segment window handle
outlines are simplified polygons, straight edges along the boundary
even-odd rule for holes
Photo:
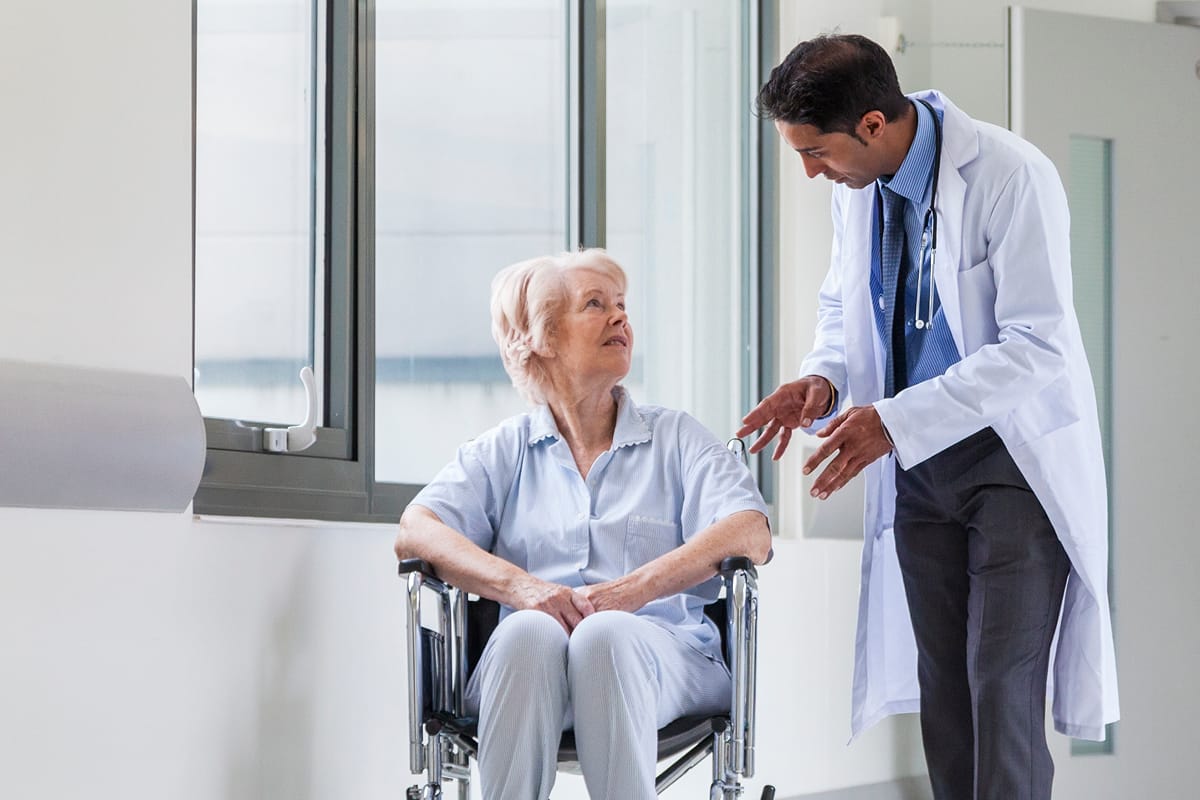
[[[316,392],[314,372],[310,366],[304,366],[300,371],[299,376],[305,390],[306,408],[304,420],[301,424],[285,428],[263,428],[263,448],[270,452],[298,452],[306,449],[316,442]]]

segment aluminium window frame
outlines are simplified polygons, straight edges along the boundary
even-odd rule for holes
[[[324,405],[330,425],[319,428],[317,444],[300,454],[259,452],[260,424],[205,418],[208,446],[206,466],[192,509],[201,515],[394,523],[422,485],[375,482],[375,396],[375,0],[319,0],[326,3],[325,282],[327,293],[323,323]],[[776,148],[760,146],[769,124],[748,113],[764,69],[772,67],[777,49],[777,0],[742,0],[742,79],[738,97],[747,112],[741,123],[742,319],[741,395],[747,408],[756,403],[762,386],[774,386],[774,279],[777,249]],[[568,241],[580,248],[605,245],[605,0],[565,0],[567,33]],[[199,0],[193,0],[193,210],[195,206],[196,13]],[[758,464],[759,480],[769,503],[774,484],[774,470],[765,458]],[[193,280],[195,272],[195,221],[193,212]]]
[[[313,446],[299,453],[264,453],[261,443],[263,426],[287,423],[205,418],[208,457],[192,509],[198,514],[370,521],[370,484],[367,469],[365,398],[360,386],[364,367],[363,315],[373,247],[370,237],[373,203],[371,172],[373,168],[373,50],[369,46],[373,23],[373,3],[366,0],[316,0],[325,4],[325,36],[324,159],[323,241],[319,243],[325,295],[318,329],[322,331],[317,362],[324,367],[321,404],[325,418]],[[193,95],[193,281],[195,276],[196,60],[198,0],[192,0]]]

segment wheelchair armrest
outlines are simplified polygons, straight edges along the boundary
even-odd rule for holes
[[[400,577],[416,573],[421,575],[423,585],[439,594],[448,595],[455,587],[445,582],[438,577],[435,567],[423,559],[412,558],[400,560],[398,567],[398,573]]]
[[[752,577],[757,578],[757,572],[754,563],[749,557],[742,556],[726,557],[721,563],[718,571],[721,576],[727,578],[737,571],[744,571],[750,574]]]
[[[412,558],[399,560],[398,574],[403,575],[413,572],[419,572],[430,578],[439,579],[434,566],[422,559]]]

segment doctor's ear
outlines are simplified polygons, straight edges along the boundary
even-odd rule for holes
[[[869,140],[877,138],[882,134],[887,124],[886,116],[880,111],[876,110],[872,110],[865,113],[860,119],[856,128],[856,133],[859,139],[865,143]]]

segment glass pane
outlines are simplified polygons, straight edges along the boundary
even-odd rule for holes
[[[564,4],[550,0],[483,4],[461,0],[378,0],[376,14],[376,479],[383,482],[425,483],[450,459],[458,445],[525,407],[504,372],[490,332],[489,294],[492,276],[508,263],[565,248],[567,91]]]
[[[1068,200],[1071,218],[1071,250],[1074,302],[1096,392],[1100,426],[1109,485],[1109,547],[1112,554],[1111,461],[1112,395],[1112,140],[1073,135],[1070,140]],[[1071,753],[1077,755],[1113,753],[1114,726],[1108,725],[1105,742],[1072,740]],[[1112,574],[1113,561],[1110,557],[1109,596],[1115,627],[1116,619]]]
[[[715,0],[610,0],[607,4],[606,217],[608,249],[630,274],[629,310],[637,336],[634,369],[626,382],[637,401],[688,410],[721,437],[732,435],[744,410],[740,408],[741,206],[740,146],[744,130],[750,119],[748,106],[741,101],[741,4]]]
[[[200,0],[197,6],[195,335],[196,395],[205,417],[298,423],[305,413],[305,400],[298,376],[301,366],[313,363],[314,269],[319,213],[317,202],[321,144],[314,121],[321,117],[318,66],[313,50],[320,39],[316,6],[311,0]]]

